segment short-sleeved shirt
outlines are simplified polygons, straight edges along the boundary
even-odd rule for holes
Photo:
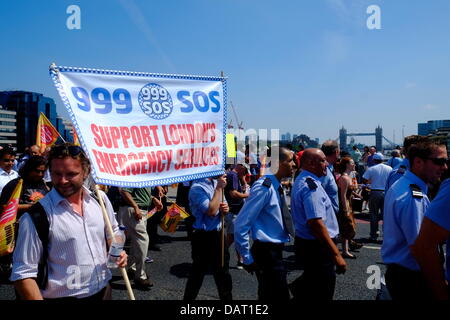
[[[209,178],[205,178],[207,179],[196,180],[192,185],[189,192],[189,205],[192,213],[195,218],[195,221],[193,225],[193,229],[208,231],[217,231],[221,229],[221,220],[220,216],[219,211],[215,212],[214,216],[208,216],[207,212],[209,208],[210,201],[211,201],[214,195],[217,184],[217,180]]]
[[[144,210],[148,210],[152,202],[151,200],[152,198],[152,188],[150,187],[146,187],[144,188],[122,188],[122,190],[127,192],[130,193],[133,199],[139,207],[140,209]]]
[[[380,190],[384,191],[389,174],[392,170],[392,168],[382,163],[375,165],[367,169],[363,176],[364,179],[372,181],[371,182],[369,187],[373,190]]]
[[[76,297],[81,298],[87,297],[97,293],[105,287],[112,276],[106,265],[107,259],[107,253],[105,235],[107,235],[100,204],[90,195],[89,189],[83,188],[83,217],[76,213],[68,201],[58,193],[56,189],[52,189],[40,202],[45,210],[49,221],[48,266],[48,280],[47,287],[41,291],[44,298]],[[13,268],[11,276],[11,281],[37,277],[38,271],[38,264],[42,256],[43,247],[33,222],[27,212],[20,219],[18,236],[13,257]],[[105,194],[101,193],[114,233],[118,228],[111,205]]]
[[[450,179],[447,179],[442,183],[436,198],[432,201],[425,214],[426,217],[430,219],[441,227],[449,231],[450,231]],[[448,239],[446,243],[446,278],[450,283],[450,239]]]
[[[332,171],[332,166],[328,166],[327,169],[327,175],[319,178],[320,183],[321,182],[322,186],[329,197],[333,207],[334,208],[336,214],[339,210],[339,200],[338,189],[337,184]]]
[[[289,236],[284,227],[280,203],[281,199],[278,190],[280,183],[274,175],[269,174],[255,181],[252,187],[248,198],[235,221],[234,232],[236,247],[244,259],[244,264],[250,264],[254,261],[250,252],[249,231],[253,240],[258,240],[262,242],[279,243],[289,242]]]
[[[425,213],[430,203],[427,194],[428,188],[425,182],[410,171],[407,171],[404,176],[397,181],[387,192],[385,196],[384,211],[384,231],[383,244],[381,252],[384,263],[389,264],[395,263],[411,270],[420,271],[418,264],[410,251],[410,246],[413,245],[419,233],[420,227]],[[413,192],[411,185],[417,186],[419,192]]]
[[[406,158],[402,160],[403,161],[396,166],[390,173],[386,182],[385,191],[386,191],[397,181],[403,176],[406,171],[410,169],[410,165],[409,160]]]
[[[392,158],[388,160],[386,164],[393,168],[396,168],[402,161],[402,159],[398,157],[392,157]]]
[[[239,180],[238,174],[234,171],[232,170],[227,173],[227,184],[225,188],[225,196],[230,208],[230,212],[234,214],[235,214],[239,213],[244,203],[243,199],[238,199],[231,197],[230,192],[234,190],[243,193],[243,191],[240,183]]]
[[[17,172],[14,170],[12,170],[8,173],[1,168],[0,169],[0,192],[1,194],[2,190],[6,185],[8,183],[12,180],[17,178],[19,176]]]
[[[291,207],[292,216],[294,224],[296,237],[307,239],[315,239],[307,222],[313,219],[322,219],[328,231],[330,238],[335,238],[339,232],[335,211],[333,208],[331,201],[321,184],[318,177],[312,173],[304,169],[296,179],[292,190]]]

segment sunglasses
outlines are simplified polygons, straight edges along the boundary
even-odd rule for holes
[[[2,161],[6,163],[10,162],[14,162],[14,159],[2,159]]]
[[[428,160],[432,161],[435,165],[440,166],[444,166],[442,165],[448,164],[448,160],[450,159],[446,158],[426,158],[426,160]]]
[[[77,156],[83,152],[82,148],[79,146],[71,146],[61,145],[59,146],[54,147],[51,149],[51,153],[56,157],[68,155],[72,157],[73,157]]]

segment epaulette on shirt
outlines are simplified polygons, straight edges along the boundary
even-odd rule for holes
[[[268,177],[266,177],[262,184],[263,185],[266,187],[270,188],[272,183],[271,179]]]
[[[312,190],[316,189],[318,187],[314,180],[311,178],[307,178],[306,180],[306,184],[307,183],[309,188]]]
[[[415,198],[421,199],[423,198],[423,194],[419,186],[415,185],[416,184],[411,184],[410,186],[412,197]]]
[[[404,174],[406,171],[406,166],[402,165],[398,168],[397,172],[400,174]]]

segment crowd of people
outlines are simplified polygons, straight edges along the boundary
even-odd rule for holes
[[[183,300],[195,300],[202,286],[204,276],[212,270],[220,300],[232,300],[233,281],[229,269],[230,254],[236,254],[238,268],[256,275],[258,283],[257,297],[261,300],[279,301],[296,300],[333,300],[337,274],[344,274],[348,267],[346,259],[358,259],[354,253],[364,245],[355,239],[357,226],[354,211],[368,212],[370,223],[368,241],[382,244],[382,260],[387,266],[386,285],[392,299],[449,299],[450,259],[443,265],[443,244],[450,239],[449,181],[447,146],[423,136],[410,136],[405,138],[403,149],[394,149],[389,160],[374,147],[366,147],[361,153],[355,145],[349,152],[341,151],[336,141],[325,141],[320,148],[302,148],[295,153],[290,146],[279,147],[278,158],[258,157],[248,149],[238,153],[234,165],[226,165],[226,174],[178,184],[176,202],[191,215],[185,221],[191,246],[192,265],[186,285]],[[90,162],[80,147],[67,143],[42,152],[38,146],[31,146],[18,160],[13,148],[5,147],[0,150],[0,204],[6,205],[19,181],[23,181],[17,216],[17,237],[13,254],[1,257],[2,271],[8,270],[18,299],[107,299],[111,297],[111,272],[106,266],[111,239],[101,213],[101,208],[90,173]],[[126,267],[137,289],[146,290],[153,286],[145,265],[153,260],[148,255],[149,250],[160,250],[157,228],[167,208],[167,185],[150,188],[130,188],[104,187],[100,194],[114,231],[121,225],[125,226],[129,250],[122,252],[116,263],[120,267]],[[291,283],[287,283],[287,270],[283,258],[284,245],[293,241],[296,263],[304,272]],[[379,220],[384,220],[381,234],[379,228]]]

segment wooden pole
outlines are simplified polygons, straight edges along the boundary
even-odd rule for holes
[[[96,193],[99,200],[100,205],[102,209],[103,217],[106,225],[109,238],[113,239],[113,231],[112,226],[107,213],[106,210],[103,200],[99,191],[99,186],[95,184]],[[130,300],[135,300],[134,294],[132,290],[131,285],[126,272],[125,268],[122,267],[120,268],[123,279],[124,279],[128,294]]]
[[[221,226],[222,224],[221,233],[221,266],[224,267],[224,255],[225,245],[224,228],[224,213],[221,213]],[[224,189],[222,189],[222,202],[224,202]]]

